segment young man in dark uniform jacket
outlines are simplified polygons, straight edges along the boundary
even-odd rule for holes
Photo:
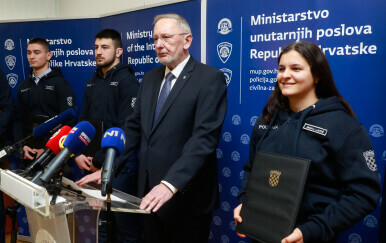
[[[32,69],[28,78],[19,85],[17,95],[17,104],[15,116],[14,133],[15,141],[18,141],[32,132],[33,127],[37,117],[42,117],[41,122],[46,119],[51,118],[70,108],[75,108],[74,94],[71,85],[65,79],[58,68],[49,68],[49,62],[52,56],[48,42],[40,38],[36,38],[29,41],[27,49],[27,58]],[[33,160],[32,155],[36,153],[40,154],[44,150],[42,149],[47,141],[42,139],[34,139],[24,147],[24,159]]]
[[[121,37],[117,31],[110,29],[104,29],[95,36],[95,56],[98,68],[95,72],[94,76],[88,81],[86,85],[80,120],[85,120],[97,122],[103,124],[103,132],[112,127],[123,127],[126,118],[132,112],[139,87],[139,83],[133,75],[133,71],[129,65],[120,63],[120,57],[123,51]],[[134,215],[126,213],[113,213],[114,242],[140,242],[140,237],[139,220],[138,215]],[[133,155],[128,160],[125,167],[118,176],[113,180],[113,188],[133,195],[137,195],[137,175],[138,165],[137,156]],[[96,171],[102,167],[105,157],[103,151],[97,151],[91,158],[83,154],[74,159],[80,168],[90,171]],[[99,242],[106,242],[105,224],[99,228]]]

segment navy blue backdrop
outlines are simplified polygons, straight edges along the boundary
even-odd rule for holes
[[[237,205],[237,195],[243,173],[241,169],[247,158],[249,141],[254,122],[261,112],[276,80],[278,53],[283,46],[298,39],[317,42],[325,51],[334,75],[339,90],[352,106],[369,133],[374,146],[380,177],[384,181],[386,154],[384,131],[386,117],[384,106],[386,99],[382,94],[386,89],[384,79],[386,71],[382,64],[385,57],[385,49],[382,44],[386,39],[385,29],[386,21],[384,14],[386,3],[380,0],[361,0],[346,1],[319,0],[315,1],[295,0],[290,2],[253,0],[241,0],[237,2],[230,0],[209,0],[207,4],[206,40],[207,50],[207,63],[223,71],[228,80],[228,110],[217,152],[219,172],[220,198],[220,208],[214,213],[209,242],[249,242],[249,239],[238,238],[234,231],[233,210]],[[62,67],[62,72],[74,89],[76,102],[79,111],[82,101],[85,83],[92,75],[95,68],[93,49],[94,36],[100,29],[113,28],[118,30],[122,36],[124,52],[122,56],[122,62],[131,64],[138,79],[141,80],[145,72],[159,65],[149,38],[153,30],[152,19],[156,14],[174,12],[183,15],[191,25],[194,38],[190,53],[199,61],[201,54],[201,0],[194,0],[175,4],[130,12],[113,16],[94,19],[64,20],[10,23],[0,23],[0,64],[7,76],[14,95],[21,80],[28,76],[29,66],[26,57],[27,40],[37,36],[49,39],[54,56],[51,65]],[[380,206],[354,227],[341,235],[340,242],[377,242],[380,218]],[[20,219],[19,224],[19,233],[28,234],[26,219]]]

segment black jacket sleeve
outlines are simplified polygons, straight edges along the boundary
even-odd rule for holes
[[[57,105],[58,109],[58,113],[60,113],[70,108],[76,110],[74,95],[73,90],[70,84],[63,78],[62,82],[58,82],[58,87],[54,90],[56,90],[56,95],[58,98],[58,103]]]
[[[249,146],[249,157],[244,166],[244,174],[239,192],[239,196],[238,197],[239,203],[243,203],[243,200],[247,189],[247,185],[250,177],[255,157],[256,150],[256,146],[260,138],[258,134],[258,130],[257,127],[262,124],[264,124],[260,116],[256,121],[252,133]]]
[[[377,167],[370,139],[364,127],[360,126],[351,132],[351,133],[346,139],[343,145],[336,154],[336,162],[338,165],[337,175],[343,188],[340,199],[331,203],[325,208],[323,212],[309,216],[309,221],[297,227],[302,231],[304,242],[313,242],[318,239],[325,241],[330,240],[335,234],[351,226],[353,222],[357,222],[375,209],[377,206],[381,190]]]
[[[9,87],[7,79],[4,73],[0,67],[0,110],[1,108],[0,115],[0,135],[4,134],[10,121],[14,111],[14,104],[12,96],[10,87]]]

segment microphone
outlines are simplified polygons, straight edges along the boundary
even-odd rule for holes
[[[105,196],[112,193],[112,179],[114,172],[114,161],[115,157],[122,153],[124,149],[125,143],[125,139],[124,132],[120,128],[111,128],[106,131],[103,137],[101,144],[102,150],[106,152],[101,178],[102,187],[101,188],[101,196]]]
[[[43,170],[50,160],[61,151],[59,144],[62,137],[67,135],[70,131],[72,127],[65,125],[54,134],[52,136],[48,141],[46,145],[47,148],[45,150],[41,155],[28,166],[23,173],[25,178],[26,177],[30,175],[34,172],[39,170]]]
[[[0,160],[7,157],[12,154],[12,153],[21,149],[25,143],[33,137],[34,137],[38,138],[43,137],[51,131],[54,131],[61,127],[63,123],[67,122],[71,119],[76,117],[76,113],[75,113],[74,109],[71,108],[50,119],[34,128],[32,134],[31,134],[12,145],[11,146],[7,146],[0,150]]]
[[[33,136],[38,138],[41,137],[45,136],[47,134],[52,130],[54,131],[61,127],[64,123],[73,118],[76,116],[74,109],[70,108],[54,117],[39,125],[33,129]]]
[[[64,147],[54,159],[50,163],[49,167],[46,171],[39,179],[44,183],[48,183],[57,173],[72,154],[76,155],[81,153],[92,140],[96,132],[94,127],[90,123],[86,121],[82,121],[75,126],[71,130],[67,136],[63,144]]]

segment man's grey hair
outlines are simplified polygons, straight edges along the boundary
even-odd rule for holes
[[[191,29],[188,23],[185,18],[177,14],[171,13],[167,14],[161,14],[154,17],[154,19],[153,24],[155,25],[159,20],[164,19],[175,19],[177,22],[177,26],[185,33],[192,34]]]

